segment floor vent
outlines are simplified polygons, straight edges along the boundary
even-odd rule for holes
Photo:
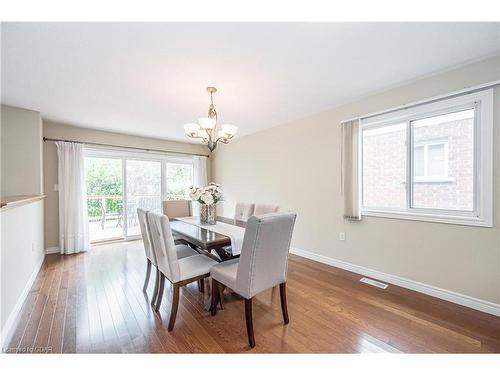
[[[361,282],[377,287],[382,289],[386,289],[388,286],[389,285],[375,280],[374,280],[364,277],[360,279]]]

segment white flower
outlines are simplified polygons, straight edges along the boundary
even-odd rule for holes
[[[205,204],[209,205],[214,203],[214,201],[213,196],[209,193],[205,193],[201,195],[201,199]]]

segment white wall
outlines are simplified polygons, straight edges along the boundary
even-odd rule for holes
[[[1,271],[0,321],[1,329],[2,345],[6,344],[14,326],[19,310],[44,258],[44,227],[43,218],[44,208],[43,199],[28,204],[4,208],[0,211],[1,241],[0,255]],[[34,111],[1,105],[1,174],[2,198],[20,195],[40,196],[43,190],[42,126],[40,114]]]
[[[6,345],[15,323],[20,309],[44,258],[43,211],[43,199],[28,204],[2,211],[0,215],[1,225],[1,319],[2,345]]]
[[[500,58],[494,58],[445,73],[425,78],[385,92],[368,96],[355,102],[306,118],[236,139],[229,144],[219,146],[212,161],[213,179],[224,187],[225,199],[220,209],[225,216],[233,216],[235,201],[277,203],[284,209],[295,210],[298,214],[292,246],[309,251],[325,259],[335,259],[498,304],[500,300],[500,242],[499,221],[500,166],[500,87],[495,89],[494,140],[494,180],[495,212],[493,228],[486,228],[367,217],[358,223],[346,223],[343,219],[343,201],[340,192],[340,125],[341,120],[393,107],[487,82],[500,79]],[[338,241],[340,231],[346,232],[346,241]]]
[[[42,137],[42,123],[40,113],[35,111],[14,107],[1,105],[1,192],[0,196],[6,197],[16,195],[38,195],[43,193],[43,168],[42,145],[41,141]]]

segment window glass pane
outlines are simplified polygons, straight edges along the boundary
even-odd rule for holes
[[[415,176],[423,176],[424,174],[424,146],[414,147],[414,166]]]
[[[445,144],[434,144],[428,146],[427,153],[428,153],[427,158],[427,167],[429,176],[441,176],[446,177],[445,164]]]
[[[368,207],[401,208],[406,208],[406,188],[405,190],[407,153],[406,148],[406,123],[392,125],[371,129],[364,129],[362,134],[363,140],[363,206]]]
[[[122,207],[126,214],[127,226],[127,236],[140,235],[140,229],[137,216],[137,208],[142,208],[146,210],[157,212],[161,212],[161,161],[137,160],[126,160],[126,190],[127,196],[126,207]]]
[[[190,199],[189,196],[190,187],[193,186],[193,164],[173,163],[167,163],[167,169],[166,173],[167,179],[167,199]]]
[[[122,159],[98,157],[85,157],[85,176],[87,196],[87,208],[89,227],[90,241],[99,241],[123,238],[123,231],[121,209],[123,202]]]
[[[411,123],[413,134],[414,154],[413,208],[424,208],[473,211],[474,177],[474,110],[470,109],[414,121]],[[422,158],[421,154],[422,145],[424,149],[424,174],[417,158]]]

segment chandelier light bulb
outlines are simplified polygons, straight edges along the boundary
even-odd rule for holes
[[[210,130],[214,128],[216,124],[216,123],[215,119],[205,117],[203,118],[199,118],[198,121],[199,125],[204,129],[208,129]]]
[[[198,124],[194,123],[189,123],[184,125],[184,129],[187,135],[192,136],[197,135],[198,131],[200,130],[200,126]]]
[[[238,131],[238,127],[234,125],[230,124],[222,124],[221,127],[222,132],[223,132],[230,136],[230,137],[234,136],[237,132]]]

